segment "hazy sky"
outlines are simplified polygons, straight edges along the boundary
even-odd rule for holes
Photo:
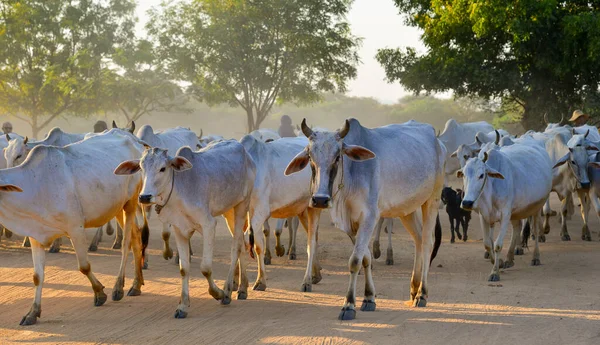
[[[398,14],[397,8],[393,5],[393,0],[356,0],[348,17],[355,35],[363,38],[363,44],[360,50],[360,57],[362,61],[358,68],[358,77],[349,84],[349,94],[353,96],[373,97],[383,102],[394,102],[399,98],[407,94],[399,84],[389,84],[384,80],[385,76],[384,70],[374,58],[378,48],[411,46],[416,47],[422,47],[419,41],[419,33],[416,29],[404,26],[402,18]],[[145,13],[149,8],[160,5],[161,0],[138,0],[138,14],[141,28],[147,19]]]

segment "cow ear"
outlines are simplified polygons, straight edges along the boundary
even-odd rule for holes
[[[504,179],[504,177],[501,173],[496,170],[489,167],[487,167],[487,174],[488,176],[493,178]]]
[[[458,153],[458,149],[457,151],[454,151],[451,155],[450,157],[457,157]]]
[[[589,162],[588,165],[594,168],[600,168],[600,162]]]
[[[138,160],[133,160],[129,161],[125,161],[120,164],[119,165],[114,171],[115,176],[116,175],[130,175],[135,173],[139,171],[140,169],[140,161]]]
[[[288,165],[284,173],[287,176],[291,175],[304,169],[307,165],[309,161],[309,156],[308,151],[309,150],[305,149],[296,155]]]
[[[553,169],[558,167],[562,165],[568,161],[570,154],[568,153],[558,160],[553,167]]]
[[[342,150],[345,155],[354,161],[358,161],[369,160],[374,158],[377,156],[373,152],[363,147],[354,145],[349,145],[343,144]]]
[[[177,156],[172,159],[171,158],[170,164],[175,170],[176,171],[180,172],[191,169],[193,166],[186,158],[179,156]]]
[[[9,184],[5,184],[7,185],[0,185],[0,191],[5,192],[23,192],[23,191],[20,187],[13,185]]]
[[[461,171],[463,170],[458,170],[456,173],[457,178],[463,178],[464,176],[463,172]]]

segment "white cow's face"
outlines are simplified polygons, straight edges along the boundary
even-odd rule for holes
[[[120,175],[132,174],[141,170],[143,178],[143,186],[139,196],[140,203],[145,204],[156,204],[163,205],[167,200],[170,194],[172,193],[174,174],[179,171],[184,171],[191,168],[192,164],[186,159],[179,156],[172,158],[168,156],[167,150],[156,148],[152,148],[145,151],[140,160],[131,161],[127,161],[120,164],[115,171],[115,174]]]
[[[477,156],[480,151],[479,145],[473,144],[467,145],[461,144],[458,148],[454,153],[452,153],[451,157],[456,157],[460,163],[460,167],[463,168],[465,167],[466,163],[469,159]]]
[[[486,164],[487,158],[487,153],[484,153],[484,158],[482,159],[476,157],[468,160],[463,170],[459,170],[456,177],[463,178],[463,180],[465,195],[461,204],[461,208],[468,210],[478,209],[477,204],[485,188],[489,178],[497,178],[504,179],[504,176],[500,173]]]
[[[4,150],[4,156],[6,160],[7,164],[7,168],[9,168],[20,165],[24,161],[31,149],[27,145],[28,138],[24,139],[17,137],[14,139],[10,140],[8,146]]]
[[[311,190],[312,196],[309,205],[315,208],[326,208],[331,207],[331,199],[333,191],[333,185],[339,169],[343,169],[340,162],[343,155],[354,161],[361,161],[375,158],[375,154],[364,147],[352,145],[346,145],[343,140],[350,130],[348,120],[343,128],[335,132],[323,131],[313,132],[306,124],[304,119],[301,127],[304,134],[309,140],[308,146],[291,161],[286,169],[285,174],[288,175],[302,170],[310,163],[312,171],[311,184]]]
[[[577,146],[569,148],[569,152],[564,156],[555,164],[554,169],[564,164],[568,164],[569,169],[576,181],[576,188],[579,189],[588,190],[590,187],[590,182],[588,174],[588,170],[589,156],[585,146]]]

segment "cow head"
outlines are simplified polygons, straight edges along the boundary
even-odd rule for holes
[[[590,188],[590,182],[587,169],[589,161],[589,156],[585,146],[579,145],[569,148],[569,152],[559,159],[556,163],[553,168],[557,168],[565,164],[568,164],[568,169],[572,174],[576,181],[576,189],[589,190]]]
[[[465,167],[467,161],[471,158],[475,157],[479,154],[480,150],[480,143],[476,141],[477,142],[468,145],[462,144],[458,147],[457,151],[451,154],[451,157],[455,157],[458,158],[461,168]]]
[[[128,175],[133,174],[141,170],[143,178],[143,186],[139,196],[139,202],[143,204],[164,204],[172,191],[172,185],[175,173],[192,168],[192,164],[184,157],[177,156],[173,158],[168,155],[167,150],[155,148],[145,150],[140,160],[135,160],[122,162],[113,172],[117,175]]]
[[[129,123],[129,127],[125,128],[119,128],[114,120],[113,120],[112,124],[112,128],[115,129],[120,129],[126,131],[127,131],[132,134],[134,133],[135,129],[135,122],[133,121],[131,121],[130,125]]]
[[[483,158],[476,157],[472,159],[468,160],[463,170],[459,170],[457,173],[457,177],[462,178],[464,186],[465,194],[464,198],[461,204],[461,208],[470,211],[477,207],[477,202],[483,192],[489,178],[493,178],[504,179],[504,176],[499,172],[492,168],[486,163],[488,159],[488,152],[483,152]]]
[[[353,161],[361,161],[375,158],[375,154],[369,150],[363,147],[354,145],[348,145],[344,143],[344,139],[350,130],[350,123],[346,119],[344,127],[334,132],[324,131],[314,131],[308,127],[304,118],[301,125],[302,132],[309,140],[309,145],[290,162],[285,171],[285,175],[289,175],[295,173],[304,169],[309,163],[312,170],[311,185],[311,191],[312,195],[309,205],[315,208],[327,208],[331,206],[330,202],[333,194],[333,185],[339,170],[344,168],[339,164],[343,155]]]
[[[20,165],[25,159],[33,147],[28,145],[28,138],[23,139],[19,137],[15,137],[11,141],[7,134],[8,146],[4,150],[4,156],[7,163],[7,168],[9,168]]]

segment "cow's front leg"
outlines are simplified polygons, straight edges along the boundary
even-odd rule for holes
[[[561,233],[560,233],[562,242],[563,241],[570,241],[571,239],[567,229],[568,209],[568,204],[573,202],[572,201],[568,195],[572,194],[569,191],[566,198],[565,196],[561,201]],[[545,238],[541,238],[539,242],[545,242]],[[559,197],[560,199],[560,194]]]
[[[521,227],[521,220],[513,220],[511,222],[513,230],[512,232],[510,245],[507,254],[506,260],[504,263],[502,268],[509,268],[514,266],[514,262],[515,250],[517,243],[520,239]]]
[[[32,325],[36,323],[38,317],[41,317],[41,302],[42,290],[44,279],[45,257],[45,250],[41,244],[32,238],[30,241],[34,268],[33,280],[35,288],[35,294],[33,303],[29,311],[22,319],[20,323],[21,326]]]
[[[59,253],[60,251],[61,241],[61,237],[59,237],[54,240],[50,248],[49,249],[49,253]]]
[[[355,318],[356,314],[356,286],[358,274],[360,266],[364,259],[365,255],[370,255],[370,251],[367,249],[371,238],[378,218],[375,214],[366,211],[362,217],[362,221],[359,225],[355,242],[354,250],[349,260],[349,268],[350,274],[349,285],[344,305],[339,315],[338,319],[343,320],[351,320]],[[375,303],[374,296],[373,296],[368,298],[373,304],[373,308]],[[374,292],[374,286],[373,286],[370,292]],[[370,267],[370,260],[368,260],[369,264]]]
[[[265,265],[271,265],[271,261],[270,242],[270,226],[269,224],[268,219],[264,222],[263,228],[264,240],[265,244],[265,248],[264,261]]]
[[[387,220],[386,218],[386,226],[388,238],[388,244],[386,254],[386,265],[392,265],[394,264],[393,253],[392,240],[393,224],[393,220],[392,218],[388,218]]]
[[[485,220],[483,216],[479,215],[482,232],[483,240],[483,242],[485,250],[484,258],[489,259],[493,261],[493,256],[491,255],[492,251],[493,242],[491,236],[491,226],[487,220]]]
[[[283,227],[286,221],[285,219],[277,219],[276,226],[275,234],[276,238],[276,246],[275,248],[277,257],[281,257],[285,255],[285,249],[281,242],[281,236],[283,229]],[[291,221],[291,218],[288,218],[288,221]]]
[[[588,191],[578,190],[577,192],[581,204],[580,209],[583,221],[582,232],[582,240],[587,241],[591,241],[591,234],[588,225],[588,215],[590,207],[590,201],[588,195]]]
[[[381,255],[380,246],[380,236],[383,225],[385,219],[382,217],[380,217],[375,228],[375,231],[373,245],[373,257],[374,259],[378,259]]]
[[[507,232],[508,227],[510,223],[510,214],[505,213],[501,215],[500,229],[493,248],[494,262],[492,270],[488,280],[494,282],[500,280],[499,271],[500,267],[503,266],[500,258],[500,254],[502,250],[504,238]]]
[[[102,235],[103,227],[99,227],[96,231],[94,236],[88,248],[88,251],[91,252],[96,252],[98,249],[98,245],[101,240]]]
[[[189,276],[190,272],[189,247],[189,233],[183,234],[179,227],[173,226],[177,249],[180,256],[179,262],[181,278],[181,295],[179,303],[174,315],[175,318],[186,318],[187,316],[190,305],[189,292]]]
[[[317,248],[318,247],[317,240],[318,224],[320,217],[320,210],[310,208],[298,216],[303,225],[307,230],[307,252],[308,256],[307,265],[301,291],[306,292],[312,292],[312,284],[317,284],[322,278],[320,272],[320,267],[316,258]]]

